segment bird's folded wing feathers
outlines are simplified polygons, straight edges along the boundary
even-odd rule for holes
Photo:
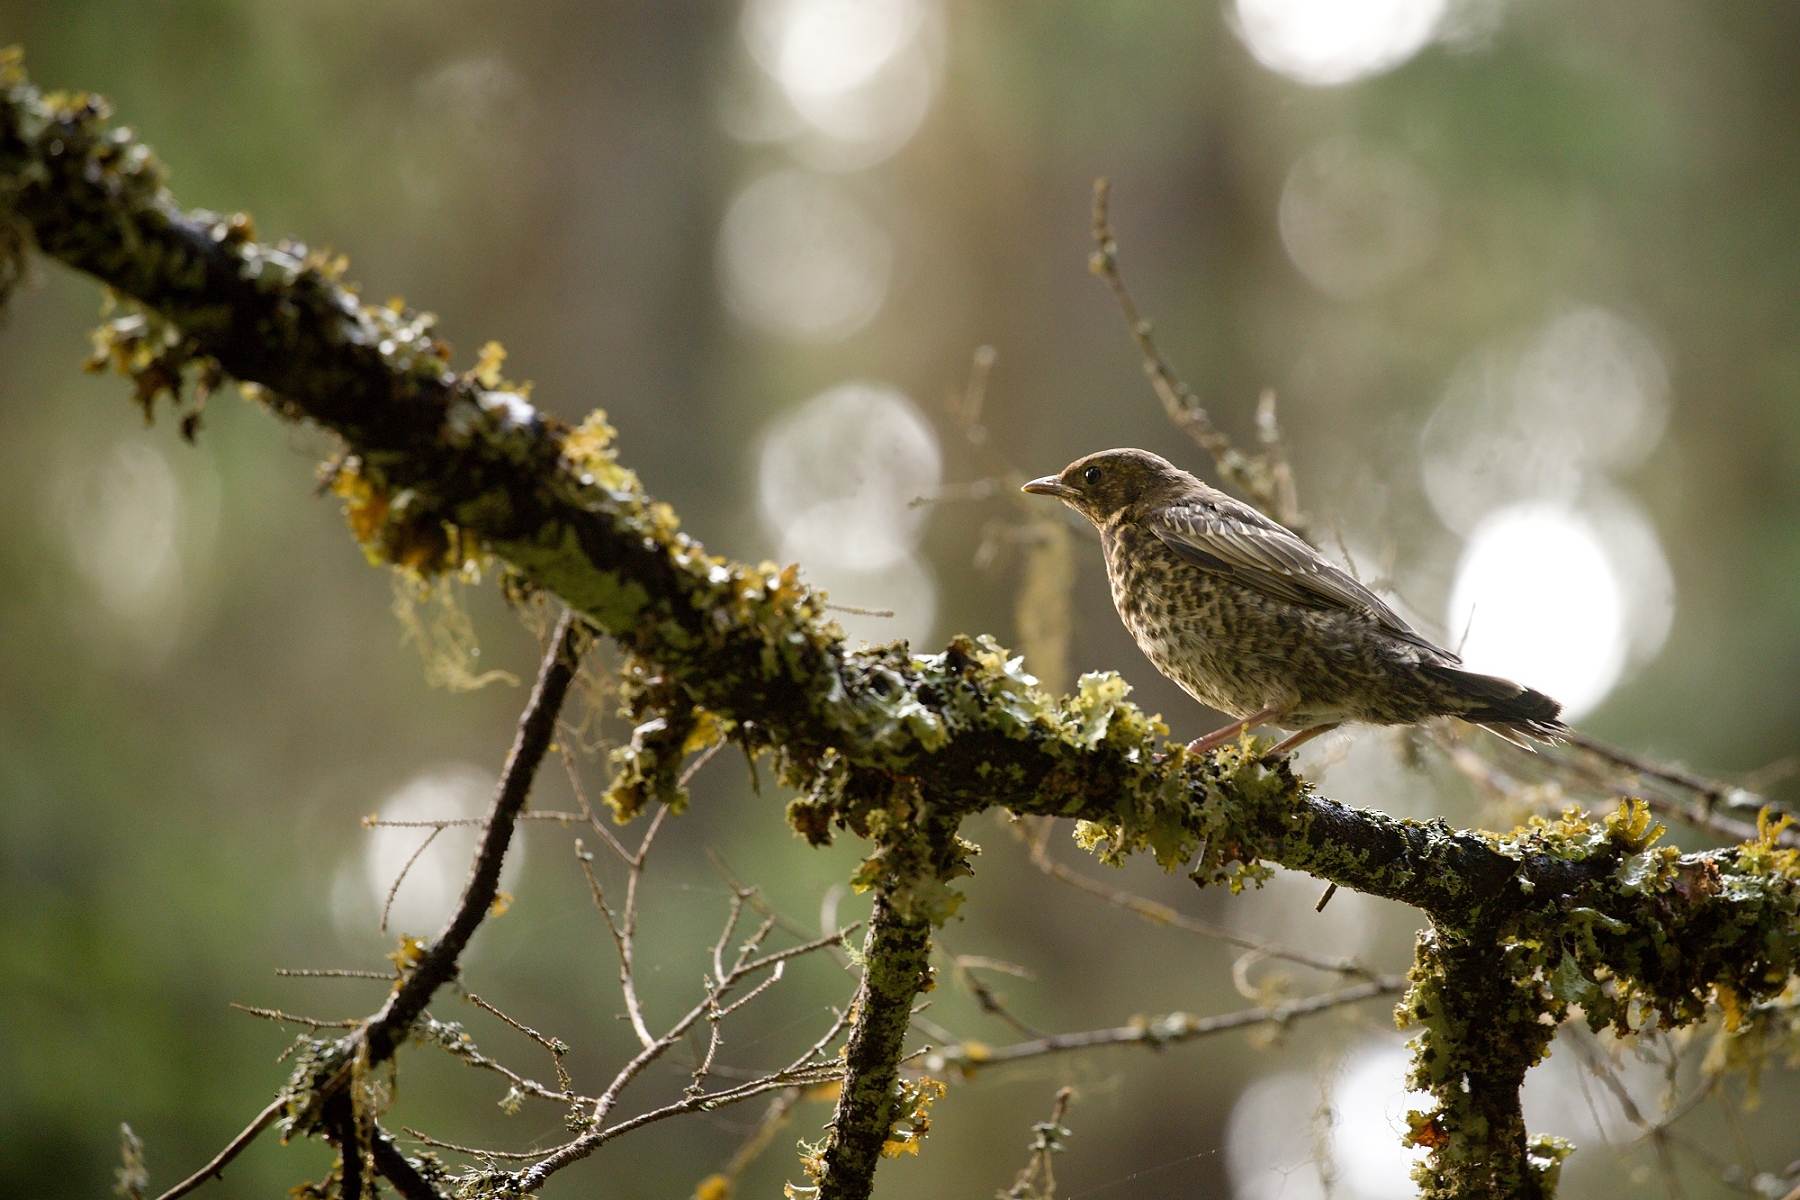
[[[1327,560],[1291,532],[1247,506],[1231,502],[1169,506],[1153,510],[1146,523],[1178,556],[1202,569],[1220,573],[1271,597],[1312,608],[1338,609],[1363,613],[1394,635],[1457,663],[1457,657],[1430,643],[1364,585]]]

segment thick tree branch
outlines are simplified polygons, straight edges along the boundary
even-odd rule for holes
[[[418,1163],[401,1152],[390,1134],[376,1125],[371,1143],[371,1152],[375,1168],[405,1200],[444,1200],[441,1192],[420,1172]]]
[[[895,1091],[903,1041],[909,1027],[914,999],[930,980],[930,921],[924,914],[907,911],[889,895],[877,895],[864,948],[865,972],[854,1003],[855,1017],[845,1055],[846,1074],[823,1153],[824,1172],[820,1179],[819,1200],[866,1200],[872,1191],[874,1174],[894,1122],[900,1115]]]
[[[826,1153],[827,1195],[864,1195],[878,1082],[899,1050],[890,1023],[907,978],[922,981],[929,926],[954,908],[958,818],[989,807],[1081,819],[1080,837],[1109,862],[1145,849],[1203,883],[1255,881],[1270,861],[1416,906],[1433,916],[1443,953],[1423,945],[1408,1006],[1447,1081],[1414,1135],[1436,1149],[1437,1195],[1459,1194],[1453,1170],[1482,1122],[1502,1132],[1510,1158],[1541,1153],[1513,1136],[1518,1059],[1490,1059],[1486,1041],[1580,1003],[1591,1023],[1689,1025],[1716,1003],[1750,1022],[1787,987],[1800,957],[1800,858],[1766,821],[1744,846],[1693,856],[1654,847],[1648,812],[1632,806],[1601,823],[1570,816],[1500,837],[1355,810],[1326,799],[1248,744],[1196,759],[1131,703],[1117,676],[1087,675],[1072,696],[1047,697],[992,640],[959,638],[940,654],[916,655],[903,645],[849,652],[819,595],[798,576],[709,556],[614,458],[610,430],[597,415],[574,431],[538,413],[487,364],[457,375],[421,313],[370,306],[337,280],[343,265],[293,244],[259,245],[246,219],[182,213],[163,189],[161,167],[127,132],[108,129],[98,101],[41,96],[10,59],[0,63],[0,217],[51,256],[116,288],[168,324],[150,339],[142,316],[112,323],[106,334],[147,404],[193,368],[258,384],[276,413],[333,429],[347,446],[333,477],[367,550],[423,573],[492,553],[617,640],[641,668],[630,692],[639,733],[619,761],[626,786],[609,797],[620,813],[679,786],[673,759],[705,730],[734,737],[753,756],[773,750],[782,782],[803,792],[788,817],[814,843],[847,829],[875,843],[869,875],[891,918],[866,978],[888,980],[859,1013],[843,1126]],[[389,1058],[491,905],[498,861],[553,725],[527,716],[460,910],[366,1031],[369,1066]],[[345,1150],[345,1195],[362,1190],[341,1045],[308,1064],[338,1083],[295,1083],[294,1119],[324,1123]],[[1485,970],[1494,986],[1462,1025],[1439,1024],[1433,995],[1450,974],[1474,984]],[[541,675],[532,708],[567,688],[569,667],[559,652]],[[1458,1101],[1462,1079],[1495,1093]],[[1549,1162],[1529,1168],[1547,1186]]]

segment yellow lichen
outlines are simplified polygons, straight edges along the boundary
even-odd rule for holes
[[[516,686],[520,679],[508,671],[495,669],[477,673],[475,669],[481,652],[471,619],[456,595],[457,584],[451,579],[426,580],[408,571],[396,571],[393,576],[394,598],[393,610],[403,630],[402,644],[415,643],[423,660],[426,680],[432,686],[455,692],[475,690],[498,681]]]

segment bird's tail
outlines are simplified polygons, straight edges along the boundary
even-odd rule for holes
[[[1530,750],[1530,741],[1559,742],[1571,732],[1560,719],[1561,704],[1545,694],[1503,678],[1475,673],[1448,666],[1427,667],[1464,706],[1456,715],[1469,722],[1479,724],[1516,745]]]

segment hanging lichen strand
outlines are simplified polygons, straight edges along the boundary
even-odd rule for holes
[[[856,883],[874,888],[889,919],[876,922],[842,1104],[815,1162],[821,1196],[866,1196],[875,1163],[907,1114],[891,1083],[900,1045],[892,1021],[927,983],[921,940],[961,902],[953,884],[976,849],[955,835],[960,817],[991,807],[1080,819],[1080,839],[1107,863],[1144,850],[1204,885],[1257,883],[1273,862],[1420,908],[1432,917],[1399,1016],[1416,1028],[1414,1082],[1432,1094],[1433,1110],[1412,1116],[1412,1139],[1432,1151],[1420,1174],[1427,1197],[1548,1196],[1566,1146],[1529,1140],[1518,1113],[1518,1085],[1573,1004],[1598,1028],[1684,1027],[1722,1009],[1721,1061],[1752,1069],[1776,1043],[1800,1045],[1795,974],[1800,947],[1800,855],[1765,824],[1759,840],[1702,855],[1657,848],[1648,813],[1633,804],[1599,824],[1575,815],[1497,836],[1346,808],[1241,745],[1199,759],[1166,742],[1164,726],[1131,704],[1117,675],[1085,675],[1071,696],[1047,696],[992,639],[959,637],[935,655],[896,645],[852,653],[797,568],[735,563],[708,554],[617,460],[611,429],[597,413],[575,430],[544,416],[499,375],[497,347],[458,374],[424,313],[366,304],[340,280],[346,265],[294,243],[258,244],[248,218],[179,211],[152,154],[90,97],[40,95],[12,56],[0,68],[0,227],[6,280],[27,244],[103,282],[142,308],[102,328],[100,356],[134,378],[146,408],[166,393],[180,406],[184,374],[239,380],[282,418],[312,420],[342,437],[345,454],[329,469],[357,537],[373,559],[425,577],[500,560],[520,584],[554,592],[632,656],[625,697],[638,724],[609,799],[622,819],[651,799],[679,804],[679,756],[723,738],[774,761],[795,830],[816,845],[845,829],[873,844]],[[501,1195],[537,1181],[498,1171],[481,1188]]]

